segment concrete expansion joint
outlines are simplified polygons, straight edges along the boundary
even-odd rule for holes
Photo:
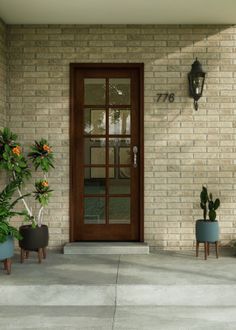
[[[119,255],[119,257],[117,267],[116,279],[115,290],[114,308],[114,311],[112,323],[112,330],[114,330],[115,323],[115,319],[117,307],[117,289],[118,281],[119,273],[120,263],[121,255]]]

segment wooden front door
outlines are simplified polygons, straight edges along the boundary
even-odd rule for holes
[[[71,170],[70,177],[70,241],[143,241],[143,64],[71,64],[70,72],[71,80],[70,149],[70,166]]]

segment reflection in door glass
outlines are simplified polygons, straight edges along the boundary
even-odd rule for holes
[[[115,79],[109,79],[109,104],[114,105],[130,105],[130,79],[128,78],[117,78]]]
[[[90,173],[90,175],[92,179],[106,178],[106,169],[101,167],[91,167],[90,170],[91,175]]]
[[[109,146],[120,147],[125,147],[130,146],[131,141],[130,137],[118,138],[113,138],[113,137],[109,139]]]
[[[131,182],[129,176],[130,178],[130,168],[118,168],[118,177],[113,179],[110,179],[109,182],[109,194],[130,194],[130,184]],[[122,171],[123,169],[125,172],[125,173]],[[127,175],[127,177],[123,176],[126,175]]]
[[[119,164],[126,165],[130,164],[131,162],[131,152],[130,147],[125,147],[121,146],[119,149]]]
[[[84,223],[87,224],[104,224],[105,222],[105,198],[99,197],[88,197],[84,198]]]
[[[87,78],[85,79],[84,80],[84,104],[87,105],[104,105],[105,103],[105,94],[106,96],[105,90],[106,82],[105,84],[105,79]]]
[[[84,164],[89,165],[102,165],[106,163],[106,149],[105,144],[106,146],[105,139],[103,138],[85,138],[84,141]],[[109,164],[115,164],[116,160],[115,153],[115,146],[110,146],[108,150],[109,154]]]
[[[113,147],[114,149],[114,154],[115,162],[109,164],[113,164],[117,165],[121,164],[125,165],[130,164],[130,147],[131,139],[129,138],[110,138],[109,141],[109,147]]]
[[[112,224],[129,224],[130,222],[130,198],[128,197],[114,197],[109,198],[109,223]]]
[[[94,168],[85,168],[84,177],[84,193],[87,194],[105,194],[106,188],[105,169],[103,168],[96,168],[100,170],[99,177],[94,177],[92,176],[97,176],[97,170],[94,174]],[[101,172],[102,169],[102,174]]]
[[[84,112],[84,132],[85,134],[96,135],[105,135],[106,131],[106,115],[105,110],[101,109],[85,109]]]
[[[105,139],[103,138],[85,138],[84,141],[84,163],[87,165],[95,165],[93,164],[101,165],[105,164],[106,160],[106,156]]]
[[[122,179],[129,179],[130,177],[130,167],[119,167],[119,177]]]
[[[131,130],[130,125],[131,124],[130,119],[131,121],[130,114],[130,110],[113,109],[109,109],[109,134],[119,134],[126,135],[130,134]]]
[[[106,149],[103,147],[91,147],[90,150],[91,164],[96,164],[100,165],[101,164],[105,164],[106,160]]]

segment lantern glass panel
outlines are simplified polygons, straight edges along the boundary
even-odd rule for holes
[[[198,77],[200,76],[196,77],[193,80],[193,88],[195,92],[196,95],[201,95],[202,91],[203,84],[204,78],[202,77]]]

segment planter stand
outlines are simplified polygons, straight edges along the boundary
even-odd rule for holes
[[[214,244],[215,245],[216,257],[217,259],[219,256],[219,246],[218,241],[214,242],[201,242],[197,241],[196,244],[196,257],[198,257],[199,247],[200,243],[203,243],[204,245],[204,250],[205,260],[207,260],[207,256],[209,256],[210,252],[210,243]]]
[[[21,262],[22,264],[26,258],[27,260],[29,256],[29,252],[37,252],[38,256],[38,263],[42,263],[42,259],[46,259],[46,248],[48,245],[49,236],[48,229],[48,228],[45,224],[40,227],[33,228],[29,225],[24,225],[19,228],[19,229],[21,236],[22,234],[23,239],[19,241],[19,245],[21,249]]]
[[[12,263],[11,258],[8,258],[4,260],[0,260],[2,261],[4,266],[4,270],[6,270],[7,274],[10,275],[11,273],[11,267]]]
[[[42,261],[42,259],[46,259],[46,247],[44,248],[40,248],[33,251],[36,252],[37,252],[38,256],[38,263],[41,263]],[[24,263],[24,261],[26,258],[27,260],[29,256],[29,252],[31,251],[25,250],[22,248],[21,249],[21,263]]]

